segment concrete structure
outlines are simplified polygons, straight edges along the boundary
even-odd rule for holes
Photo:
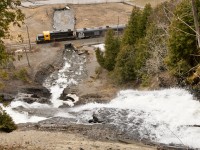
[[[105,3],[120,2],[124,2],[127,0],[40,0],[42,1],[34,0],[28,0],[30,1],[22,2],[22,5],[27,7],[31,6],[40,5],[55,4],[86,4]]]

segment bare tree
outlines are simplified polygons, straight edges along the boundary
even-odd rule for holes
[[[198,48],[200,48],[200,32],[198,18],[197,10],[195,5],[195,1],[193,0],[191,0],[192,6],[192,10],[193,14],[194,22],[196,33],[196,35],[198,43]]]

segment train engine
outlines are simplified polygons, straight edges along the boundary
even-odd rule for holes
[[[36,42],[37,44],[42,43],[55,41],[59,41],[70,40],[75,39],[74,32],[70,30],[66,30],[68,31],[43,31],[43,34],[38,34],[36,38]]]

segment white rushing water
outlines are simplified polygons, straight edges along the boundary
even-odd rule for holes
[[[106,119],[114,119],[111,123],[119,126],[128,132],[132,133],[132,130],[134,130],[133,126],[137,125],[138,126],[134,128],[139,132],[141,138],[148,138],[153,141],[160,143],[171,144],[169,143],[181,144],[192,147],[196,148],[200,148],[200,128],[191,126],[196,125],[200,125],[200,104],[198,101],[194,100],[192,95],[185,90],[181,89],[176,89],[168,89],[156,91],[146,91],[128,90],[120,91],[115,99],[113,99],[110,103],[106,104],[100,104],[90,103],[80,107],[72,108],[71,111],[78,112],[84,113],[81,117],[87,119],[91,118],[91,112],[104,113],[106,110],[105,116],[110,116]],[[140,119],[139,125],[137,124]],[[87,110],[90,112],[84,112]]]

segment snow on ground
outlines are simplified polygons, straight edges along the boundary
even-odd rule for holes
[[[98,44],[96,45],[92,45],[96,48],[98,48],[103,52],[105,52],[105,44]]]

